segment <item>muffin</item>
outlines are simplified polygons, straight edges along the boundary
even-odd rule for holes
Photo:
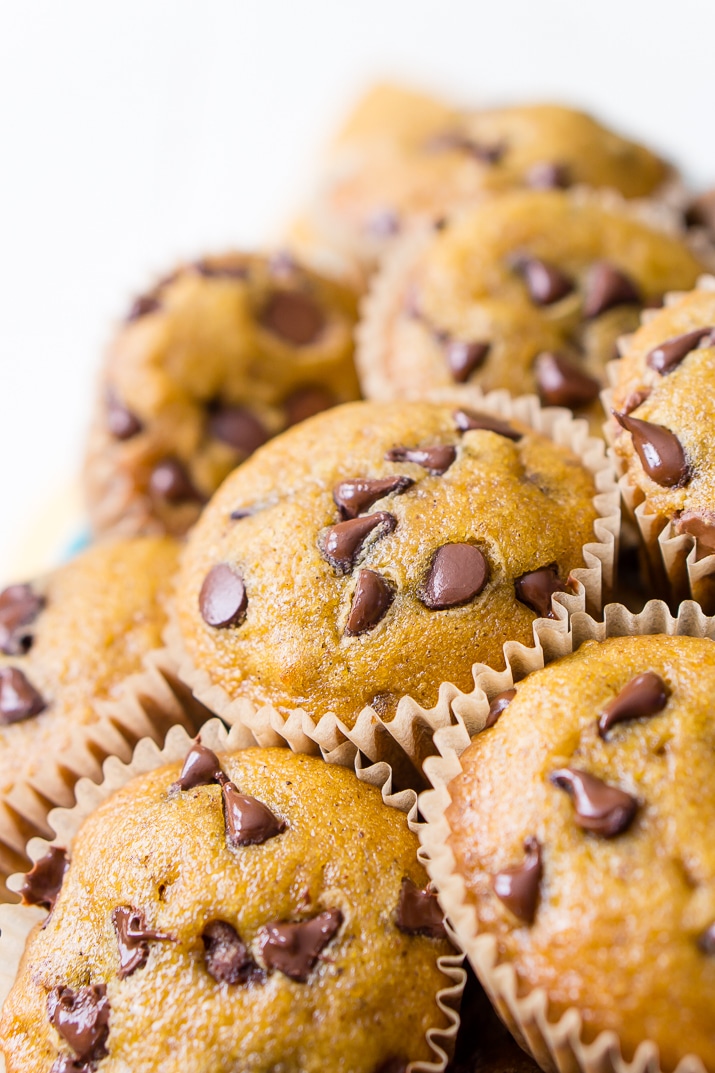
[[[348,289],[299,266],[291,256],[232,253],[181,266],[136,300],[109,347],[101,380],[100,397],[86,461],[85,484],[91,522],[96,532],[184,534],[225,476],[272,435],[331,405],[360,397],[353,361],[353,332],[356,316],[355,295]]]
[[[241,698],[286,713],[299,707],[314,720],[331,711],[350,729],[367,704],[389,721],[403,693],[427,708],[435,703],[443,680],[469,690],[474,662],[499,662],[505,640],[530,641],[534,619],[552,614],[552,594],[569,588],[569,572],[583,565],[583,547],[595,534],[594,476],[575,455],[524,424],[436,403],[362,404],[347,405],[317,416],[266,445],[223,484],[192,532],[184,552],[175,605],[182,648],[197,676],[218,687],[226,704]],[[207,703],[220,704],[215,689]]]
[[[437,962],[451,953],[438,904],[416,855],[418,843],[401,812],[384,804],[379,788],[359,781],[354,772],[287,749],[246,749],[218,754],[196,742],[184,760],[137,775],[96,808],[82,825],[50,891],[28,876],[24,896],[51,907],[50,916],[31,933],[14,987],[4,1005],[0,1032],[8,1073],[79,1069],[165,1071],[188,1068],[194,1073],[287,1070],[369,1073],[412,1070],[435,1057],[425,1033],[446,1027],[447,1016],[435,999],[449,981]]]

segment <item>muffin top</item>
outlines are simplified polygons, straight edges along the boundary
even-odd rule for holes
[[[677,532],[695,536],[700,551],[709,554],[715,552],[715,329],[715,290],[700,289],[680,297],[643,324],[629,341],[622,359],[618,364],[612,404],[615,414],[612,419],[616,451],[626,468],[629,481],[642,492],[648,512],[673,521]]]
[[[58,867],[54,893],[40,892],[53,912],[31,935],[16,983],[6,1002],[0,1029],[9,1073],[43,1073],[57,1060],[104,1073],[128,1070],[205,1073],[338,1070],[347,1073],[405,1072],[409,1062],[432,1056],[424,1032],[447,1024],[434,999],[448,983],[436,960],[450,951],[438,905],[416,856],[418,844],[402,813],[383,804],[379,789],[360,782],[351,771],[287,749],[251,749],[218,755],[194,744],[185,763],[165,766],[133,779],[91,814],[75,839],[67,872]],[[77,1028],[81,1008],[91,1029]],[[30,901],[38,887],[30,880]]]
[[[422,705],[433,706],[443,680],[471,690],[471,666],[478,661],[500,662],[502,643],[510,638],[530,643],[534,618],[551,613],[551,593],[565,589],[570,570],[583,565],[582,546],[593,538],[595,488],[591,474],[570,451],[522,425],[434,403],[350,404],[315,417],[266,445],[223,484],[190,536],[183,558],[176,605],[186,653],[232,698],[242,697],[288,710],[301,707],[316,719],[331,710],[352,727],[365,704],[390,718],[401,695],[409,693]]]
[[[97,530],[168,532],[181,535],[198,516],[201,506],[228,473],[271,435],[324,408],[360,396],[353,361],[353,329],[356,318],[356,297],[350,290],[303,268],[285,253],[269,258],[254,254],[232,253],[181,266],[136,301],[110,345],[106,359],[99,410],[89,448],[86,481],[92,522]]]
[[[588,1040],[602,1030],[613,1029],[621,1039],[626,1061],[645,1038],[657,1042],[662,1069],[673,1069],[686,1053],[698,1054],[708,1069],[715,1068],[715,851],[711,834],[714,817],[715,729],[710,711],[715,679],[715,645],[711,640],[680,636],[633,636],[586,643],[574,654],[530,675],[516,686],[516,694],[491,728],[479,734],[461,757],[463,772],[449,784],[450,845],[479,919],[479,930],[494,933],[501,956],[514,964],[522,987],[546,989],[552,1021],[571,1005],[580,1010]]]

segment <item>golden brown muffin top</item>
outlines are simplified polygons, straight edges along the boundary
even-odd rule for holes
[[[715,733],[711,710],[715,678],[715,643],[690,637],[635,636],[586,643],[574,654],[530,675],[516,686],[516,694],[492,728],[478,734],[461,758],[463,773],[450,783],[450,844],[479,919],[479,930],[494,933],[501,956],[514,964],[523,993],[534,986],[547,990],[551,1020],[573,1005],[581,1012],[587,1039],[612,1028],[620,1038],[627,1061],[644,1038],[657,1042],[663,1070],[673,1069],[683,1054],[697,1054],[708,1069],[715,1068],[715,853],[713,849]]]
[[[441,924],[442,916],[416,856],[418,842],[403,814],[384,805],[379,789],[360,782],[351,771],[287,749],[252,749],[218,755],[192,748],[195,764],[169,765],[132,779],[88,817],[72,846],[71,861],[49,920],[30,937],[18,979],[5,1005],[0,1030],[10,1073],[45,1073],[58,1054],[98,1061],[102,1073],[131,1069],[154,1073],[186,1069],[196,1073],[266,1073],[270,1071],[370,1073],[431,1056],[426,1029],[445,1024],[434,997],[447,983],[436,959],[452,951]],[[76,1035],[57,1009],[76,1008],[83,1002],[91,1007],[95,1032]]]
[[[184,645],[193,662],[230,696],[271,703],[283,711],[302,706],[315,720],[331,710],[352,727],[365,704],[391,718],[400,695],[408,693],[425,706],[436,704],[439,684],[448,680],[469,691],[475,661],[500,661],[502,643],[509,638],[530,642],[534,617],[551,612],[551,592],[564,589],[570,570],[583,565],[582,546],[593,538],[595,488],[591,474],[572,453],[525,426],[487,418],[442,405],[417,402],[393,404],[352,403],[322,414],[267,444],[224,483],[191,535],[184,554],[176,604]],[[530,596],[520,580],[538,571]]]

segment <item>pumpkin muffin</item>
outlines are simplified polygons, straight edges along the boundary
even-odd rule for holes
[[[62,849],[52,850],[54,881],[47,882],[47,864],[37,864],[25,884],[25,899],[51,907],[50,917],[31,934],[14,987],[4,1005],[0,1034],[9,1073],[39,1073],[75,1070],[212,1073],[334,1070],[343,1073],[406,1073],[412,1062],[435,1060],[425,1032],[448,1025],[435,997],[448,983],[436,960],[453,952],[442,925],[442,914],[417,856],[418,842],[401,812],[384,805],[379,788],[360,782],[352,771],[288,749],[248,749],[218,755],[196,742],[183,763],[164,766],[132,779],[88,816],[74,841],[68,868]]]
[[[478,919],[478,931],[495,937],[500,960],[513,964],[521,996],[541,988],[549,999],[548,1019],[552,1024],[570,1007],[581,1015],[585,1043],[609,1029],[618,1035],[625,1060],[630,1062],[640,1042],[652,1039],[660,1052],[660,1069],[673,1070],[687,1053],[699,1057],[707,1070],[715,1070],[715,861],[711,834],[714,818],[715,735],[710,704],[715,684],[715,645],[710,639],[658,635],[621,637],[585,644],[574,654],[529,675],[491,708],[495,715],[459,759],[463,771],[449,783],[449,844]]]
[[[511,424],[492,415],[431,403],[362,404],[347,405],[315,417],[266,445],[225,482],[192,532],[184,553],[176,601],[179,630],[188,659],[230,698],[271,704],[283,713],[300,707],[315,719],[331,711],[351,728],[366,704],[391,719],[400,696],[408,693],[423,706],[435,705],[443,680],[471,690],[473,663],[500,661],[505,640],[531,641],[534,619],[552,614],[551,594],[566,589],[570,570],[583,566],[582,548],[594,537],[594,478],[575,455],[525,425]]]
[[[88,450],[85,479],[91,522],[96,532],[183,534],[195,520],[205,502],[231,470],[277,432],[329,406],[360,397],[353,361],[353,332],[356,316],[355,295],[348,289],[299,266],[291,256],[232,253],[182,265],[135,302],[108,349],[101,385],[101,397]]]
[[[544,404],[567,406],[591,417],[595,424],[603,419],[597,396],[604,383],[604,366],[615,354],[616,338],[637,326],[642,306],[660,302],[665,291],[692,287],[704,268],[679,236],[655,229],[619,202],[606,202],[602,197],[582,191],[518,191],[450,219],[440,231],[407,242],[375,282],[357,360],[367,397],[383,400],[417,397],[429,390],[468,383],[487,391],[504,388],[515,394],[537,392]]]

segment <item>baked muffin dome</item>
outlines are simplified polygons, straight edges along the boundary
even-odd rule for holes
[[[711,833],[715,810],[712,786],[715,755],[711,699],[715,681],[715,645],[711,640],[680,636],[631,636],[584,644],[576,653],[524,678],[494,726],[477,735],[461,758],[462,773],[449,784],[449,843],[478,917],[478,931],[496,936],[500,958],[515,965],[521,994],[544,988],[549,1000],[549,1020],[554,1021],[569,1007],[575,1007],[583,1018],[585,1042],[611,1028],[619,1037],[626,1062],[631,1059],[639,1043],[649,1038],[659,1046],[661,1069],[671,1071],[685,1054],[697,1054],[708,1070],[715,1069],[715,861]]]
[[[434,1056],[424,1032],[447,1023],[434,998],[448,982],[436,959],[453,952],[441,925],[442,916],[417,857],[418,842],[403,814],[384,805],[378,788],[359,782],[354,772],[287,749],[250,749],[217,755],[194,745],[184,765],[168,765],[134,778],[89,816],[74,841],[70,863],[49,919],[31,935],[16,983],[5,1004],[0,1029],[9,1073],[45,1073],[53,1062],[73,1061],[109,1073],[132,1069],[148,1073],[211,1073],[339,1070],[350,1073],[406,1069],[409,1062]],[[70,1013],[84,1004],[93,1032],[77,1032]]]
[[[435,704],[443,680],[471,690],[474,662],[500,662],[502,645],[508,638],[530,643],[534,618],[551,613],[551,593],[565,589],[570,570],[583,565],[582,547],[593,538],[595,488],[592,476],[575,455],[525,426],[439,404],[413,402],[392,404],[352,403],[315,417],[266,445],[223,484],[188,539],[176,596],[178,623],[186,654],[230,697],[271,704],[283,712],[301,707],[316,719],[331,710],[351,728],[365,704],[389,718],[406,692],[426,707]]]

